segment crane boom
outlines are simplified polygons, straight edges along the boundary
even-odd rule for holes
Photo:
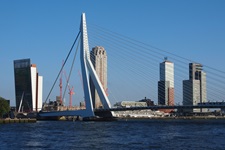
[[[70,98],[69,105],[70,109],[72,106],[72,95],[76,94],[75,93],[74,91],[74,87],[71,88],[69,84],[69,81],[67,77],[66,72],[64,72],[65,77],[67,82],[67,86],[69,91]]]

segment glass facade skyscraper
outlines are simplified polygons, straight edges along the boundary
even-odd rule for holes
[[[15,88],[16,108],[17,111],[29,112],[33,111],[37,111],[41,109],[42,101],[42,86],[43,78],[40,76],[38,76],[36,65],[32,65],[30,59],[22,59],[18,60],[14,60],[14,72]]]
[[[30,63],[30,59],[24,59],[20,60],[15,60],[14,63],[14,70],[15,86],[16,104],[16,109],[18,112],[20,104],[22,101],[21,109],[23,109],[23,111],[28,112],[32,110],[32,97],[31,80],[31,72],[30,68],[31,64]]]

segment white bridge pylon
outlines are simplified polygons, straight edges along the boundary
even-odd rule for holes
[[[81,63],[82,77],[84,90],[84,94],[86,109],[82,110],[75,110],[59,111],[43,112],[39,113],[39,115],[44,117],[59,116],[74,116],[89,117],[93,117],[95,116],[92,101],[92,97],[91,95],[89,76],[91,76],[93,82],[101,101],[104,109],[110,109],[111,107],[110,103],[107,96],[97,75],[92,63],[90,59],[90,54],[88,40],[87,29],[85,13],[82,13],[81,17],[81,21],[80,30],[81,34],[80,39],[81,39],[80,50],[80,59]],[[110,116],[113,116],[113,112],[111,112]]]
[[[90,59],[90,54],[88,40],[87,27],[86,22],[86,18],[85,13],[82,13],[81,20],[81,24],[80,28],[81,34],[81,39],[80,56],[81,66],[83,83],[84,87],[84,92],[86,108],[87,113],[91,116],[95,115],[94,114],[90,87],[89,81],[89,77],[90,75],[92,79],[95,87],[102,103],[104,109],[110,109],[111,107],[111,105],[107,96],[100,81],[96,72]]]

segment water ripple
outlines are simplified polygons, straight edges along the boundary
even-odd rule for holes
[[[63,149],[67,150],[80,149],[112,150],[117,149],[125,150],[154,149],[158,150],[165,149],[182,149],[186,150],[193,149],[224,149],[225,145],[224,141],[225,137],[225,122],[177,122],[159,121],[155,122],[145,121],[130,121],[108,122],[77,122],[55,121],[43,121],[35,123],[15,124],[4,124],[0,125],[0,138],[1,136],[0,145],[1,145],[0,149],[11,149],[9,150],[18,149],[33,149],[37,150],[42,149]]]

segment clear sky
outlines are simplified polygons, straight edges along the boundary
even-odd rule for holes
[[[81,13],[85,11],[88,23],[98,24],[100,26],[121,34],[168,51],[178,55],[198,61],[223,71],[225,71],[225,1],[223,0],[91,0],[41,0],[37,1],[27,0],[10,0],[1,0],[0,5],[0,96],[12,100],[10,105],[15,105],[14,77],[13,60],[26,58],[30,58],[32,62],[37,65],[38,71],[44,78],[44,89],[43,100],[45,99],[60,67],[63,59],[64,59],[79,29]]]

